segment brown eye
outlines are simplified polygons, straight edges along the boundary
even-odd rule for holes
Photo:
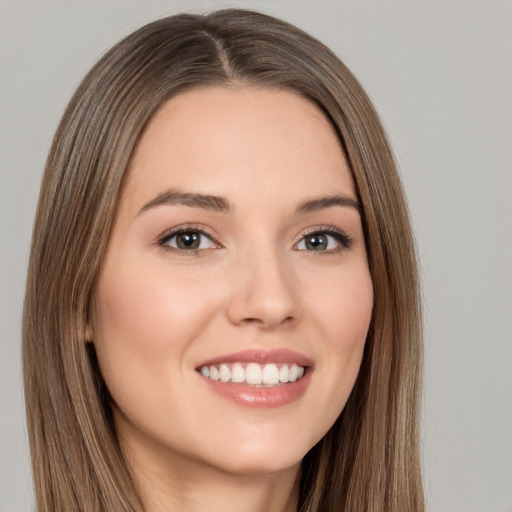
[[[182,251],[195,251],[214,248],[218,247],[216,243],[207,235],[203,232],[198,230],[184,230],[176,233],[172,233],[165,237],[159,244],[163,246],[172,249]]]
[[[195,232],[184,232],[176,235],[176,244],[179,249],[190,250],[188,249],[196,250],[199,248],[201,241],[200,237],[201,235]]]
[[[305,247],[307,250],[316,251],[326,250],[328,247],[328,243],[329,241],[327,236],[320,234],[313,234],[305,237],[304,242]]]

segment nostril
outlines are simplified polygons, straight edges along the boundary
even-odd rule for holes
[[[266,328],[273,328],[280,325],[283,326],[287,326],[296,322],[296,318],[292,316],[288,316],[282,319],[276,318],[270,319],[268,316],[263,318],[253,317],[245,318],[241,320],[240,324],[259,326]]]
[[[296,319],[296,318],[292,316],[287,316],[281,323],[284,325],[289,325],[295,323]]]
[[[246,318],[242,319],[241,324],[249,325],[253,325],[257,326],[262,325],[260,326],[265,326],[267,322],[260,318],[254,317],[249,317],[251,318]]]
[[[271,328],[294,323],[300,315],[299,306],[293,291],[292,287],[285,286],[279,276],[275,276],[271,280],[268,271],[263,277],[259,274],[246,281],[242,280],[237,282],[237,284],[231,292],[226,307],[226,313],[230,321],[236,325],[251,325],[266,328]]]

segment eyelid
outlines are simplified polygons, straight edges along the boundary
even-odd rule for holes
[[[306,252],[320,254],[334,254],[350,248],[354,240],[343,230],[331,225],[320,225],[306,229],[294,243],[293,248],[302,252]],[[165,231],[157,237],[155,244],[161,249],[181,255],[198,255],[207,251],[209,249],[195,249],[185,250],[173,247],[166,244],[171,238],[181,233],[192,232],[198,233],[207,237],[216,245],[215,249],[224,248],[223,244],[219,242],[217,235],[212,233],[209,228],[196,224],[181,224]],[[304,238],[314,234],[325,234],[336,239],[340,246],[334,249],[330,249],[322,251],[310,251],[303,249],[296,249],[297,245],[304,240]]]
[[[340,252],[346,249],[350,249],[353,243],[353,239],[342,229],[329,225],[321,225],[309,228],[301,234],[299,239],[295,242],[293,247],[296,248],[299,243],[303,241],[305,237],[315,234],[325,234],[331,236],[337,240],[340,245],[339,248],[322,251],[307,251],[303,249],[295,249],[298,250],[318,254],[331,254]]]
[[[195,232],[205,236],[211,240],[216,245],[215,249],[224,247],[218,240],[218,238],[215,234],[211,233],[209,229],[195,224],[182,224],[167,230],[157,237],[155,244],[156,245],[163,250],[185,256],[190,255],[197,255],[207,250],[208,249],[198,249],[184,250],[170,246],[166,244],[173,237],[182,233],[191,232]]]

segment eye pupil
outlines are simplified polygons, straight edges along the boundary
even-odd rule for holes
[[[327,249],[328,243],[327,236],[317,234],[313,234],[306,237],[305,242],[307,249],[315,251]]]
[[[190,249],[194,250],[199,248],[200,244],[200,234],[193,232],[184,232],[176,235],[176,241],[178,248],[183,249]]]

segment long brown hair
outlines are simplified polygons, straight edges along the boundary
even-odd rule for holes
[[[402,189],[386,137],[370,100],[349,70],[328,48],[300,30],[274,18],[250,11],[224,10],[205,15],[179,14],[146,25],[113,47],[89,72],[69,103],[54,138],[45,169],[34,228],[24,311],[23,348],[26,405],[37,504],[40,511],[140,511],[144,508],[117,443],[107,395],[91,344],[86,342],[86,332],[95,286],[130,157],[149,119],[165,101],[184,90],[199,86],[286,88],[311,100],[321,109],[337,131],[347,157],[363,212],[363,223],[374,290],[374,309],[360,373],[346,407],[330,431],[304,458],[299,511],[370,511],[403,512],[424,510],[419,451],[419,416],[422,351],[419,292],[414,246]]]

